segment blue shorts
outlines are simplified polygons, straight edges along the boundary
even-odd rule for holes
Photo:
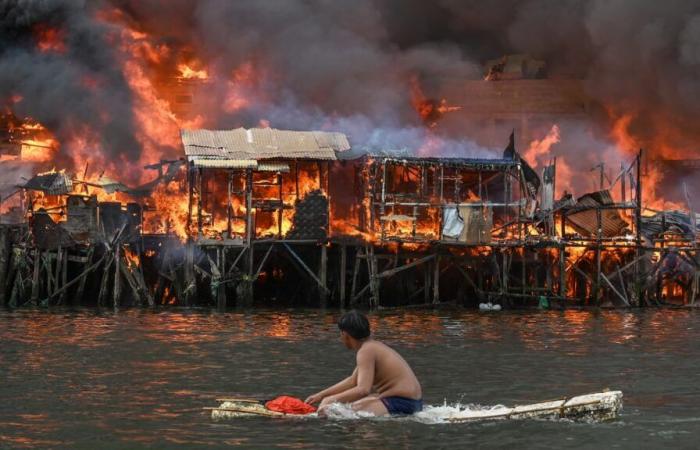
[[[392,415],[399,415],[403,414],[408,415],[412,414],[416,412],[422,411],[423,407],[422,399],[416,400],[404,397],[396,396],[392,396],[380,399],[385,406],[388,412]]]

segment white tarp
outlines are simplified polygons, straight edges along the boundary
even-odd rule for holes
[[[444,210],[443,217],[443,229],[442,233],[444,237],[456,239],[460,237],[464,228],[464,222],[460,215],[457,207],[449,207]]]

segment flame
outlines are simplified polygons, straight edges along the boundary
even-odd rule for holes
[[[427,98],[423,92],[417,77],[413,76],[410,80],[410,95],[412,107],[416,110],[423,121],[429,128],[434,128],[445,113],[461,110],[462,106],[449,105],[445,98],[440,99],[439,101]]]
[[[59,53],[65,53],[67,50],[65,43],[65,33],[61,29],[50,27],[45,24],[41,24],[34,27],[34,35],[37,42],[36,43],[38,50],[43,53],[48,53],[52,52]]]
[[[179,77],[183,79],[194,79],[205,80],[209,78],[208,70],[202,69],[198,70],[191,67],[187,64],[183,63],[178,65]]]

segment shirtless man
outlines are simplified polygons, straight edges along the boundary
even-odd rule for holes
[[[348,348],[356,351],[356,367],[351,376],[326,389],[308,397],[305,402],[312,404],[320,402],[319,411],[322,415],[325,407],[335,402],[352,403],[352,408],[357,411],[367,411],[377,416],[401,414],[410,414],[422,410],[422,392],[420,384],[407,362],[394,350],[388,346],[371,338],[369,322],[363,314],[353,310],[344,314],[338,322],[341,341]]]

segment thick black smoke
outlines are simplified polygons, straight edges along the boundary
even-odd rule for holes
[[[6,102],[14,96],[20,95],[23,99],[11,107],[18,117],[30,116],[46,126],[64,145],[60,160],[72,150],[64,147],[79,130],[89,129],[97,140],[97,144],[110,157],[122,156],[129,159],[138,157],[140,150],[135,134],[132,111],[132,94],[117,62],[118,55],[108,41],[109,27],[95,18],[94,11],[85,1],[55,0],[1,0],[0,5],[0,101]],[[60,52],[52,51],[42,52],[37,48],[38,32],[49,27],[60,31],[66,51]]]
[[[59,135],[80,122],[100,131],[105,150],[135,157],[140,151],[135,139],[130,90],[123,77],[114,43],[105,38],[117,26],[97,19],[97,9],[119,8],[130,25],[166,43],[173,49],[188,48],[208,63],[210,71],[222,81],[244,63],[251,63],[264,74],[253,89],[259,98],[247,107],[230,113],[208,100],[206,127],[255,126],[262,117],[278,128],[339,128],[348,132],[356,145],[412,146],[425,137],[426,130],[410,103],[409,79],[417,77],[428,93],[446,81],[482,78],[484,61],[506,54],[522,52],[547,62],[549,76],[585,78],[587,94],[602,106],[602,118],[633,112],[630,129],[640,144],[653,151],[660,135],[689,157],[696,153],[700,90],[700,3],[696,0],[507,0],[490,3],[478,0],[264,0],[104,0],[96,2],[61,0],[0,1],[0,97],[19,93],[26,99],[18,105],[19,113],[32,115]],[[32,39],[34,27],[41,22],[61,27],[67,34],[68,51],[64,54],[37,52]],[[452,153],[481,154],[468,135],[451,138]],[[99,88],[87,89],[81,81],[87,76],[100,80]],[[221,98],[225,86],[211,85],[212,99]],[[566,145],[564,134],[560,152],[573,148],[587,150],[581,143]],[[600,128],[593,142],[604,139],[605,128]],[[99,112],[109,110],[108,118]]]

